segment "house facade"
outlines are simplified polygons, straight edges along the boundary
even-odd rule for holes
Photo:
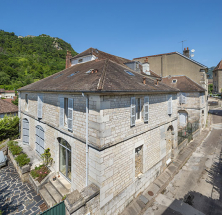
[[[214,69],[213,72],[213,92],[216,93],[221,93],[222,91],[222,59]]]
[[[131,200],[148,186],[166,167],[170,163],[173,156],[178,151],[177,139],[178,112],[177,107],[178,101],[177,94],[179,90],[164,84],[155,79],[148,78],[144,70],[131,70],[125,63],[127,59],[117,57],[92,48],[72,58],[68,53],[66,61],[66,69],[49,77],[19,89],[19,113],[21,120],[21,136],[24,144],[29,144],[38,157],[46,148],[50,148],[51,153],[54,160],[53,168],[71,185],[71,191],[80,191],[93,182],[100,188],[99,203],[91,214],[119,214]],[[141,69],[146,69],[146,65],[142,65]]]
[[[207,118],[208,111],[208,107],[207,103],[205,99],[207,91],[202,87],[187,77],[185,76],[169,76],[167,77],[162,79],[162,82],[167,85],[176,88],[180,90],[178,94],[178,128],[182,128],[186,126],[188,122],[192,123],[196,121],[199,125],[200,130],[201,129],[205,127]]]
[[[187,49],[184,49],[183,54],[182,54],[178,52],[174,52],[162,54],[148,56],[136,58],[133,59],[142,62],[147,59],[150,66],[151,67],[149,68],[162,77],[168,77],[169,75],[173,76],[178,75],[185,75],[192,80],[201,86],[205,89],[208,90],[208,83],[207,74],[208,68],[202,64],[190,58],[190,51],[187,47]]]
[[[12,100],[15,96],[15,91],[14,90],[10,90],[0,89],[0,99],[1,97],[4,98],[12,98]]]

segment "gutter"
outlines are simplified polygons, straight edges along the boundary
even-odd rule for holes
[[[88,153],[89,155],[88,150],[89,150],[88,141],[88,121],[89,105],[89,98],[87,94],[86,96],[83,92],[82,95],[82,96],[86,98],[86,186],[88,186],[88,171],[89,173],[88,166],[88,160],[89,162],[88,155],[89,157]]]

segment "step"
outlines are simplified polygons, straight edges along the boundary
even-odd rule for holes
[[[55,189],[59,192],[62,197],[70,192],[69,191],[69,190],[62,185],[61,182],[60,182],[56,179],[55,181],[51,180],[50,181],[50,182]]]
[[[58,203],[61,201],[62,197],[62,195],[60,195],[60,194],[54,187],[51,183],[47,183],[45,186],[45,188],[57,204]]]
[[[61,185],[65,187],[70,193],[71,189],[71,184],[72,183],[68,182],[68,180],[64,178],[64,177],[60,175],[59,179],[58,176],[56,180],[58,180],[59,183],[61,183]]]
[[[45,188],[41,188],[43,189],[39,190],[39,192],[41,196],[45,201],[49,208],[50,207],[51,207],[55,205],[56,203],[54,200]]]

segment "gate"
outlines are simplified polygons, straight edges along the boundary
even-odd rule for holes
[[[64,201],[63,201],[59,203],[45,211],[39,214],[42,215],[65,215],[65,206]]]
[[[199,121],[194,121],[196,122],[191,122],[193,123],[189,122],[187,123],[186,127],[185,127],[178,131],[178,145],[180,144],[186,139],[188,140],[188,144],[193,138],[193,133],[197,130],[199,129]]]

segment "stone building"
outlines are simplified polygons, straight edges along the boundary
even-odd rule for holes
[[[187,49],[184,49],[183,54],[182,54],[178,52],[174,52],[162,54],[148,56],[136,58],[134,58],[134,60],[139,61],[143,63],[145,59],[148,59],[148,62],[150,66],[150,69],[162,77],[166,77],[170,75],[172,76],[179,75],[185,75],[198,84],[207,90],[208,88],[208,81],[206,73],[207,73],[208,69],[207,67],[200,63],[190,58],[190,51],[187,47]]]
[[[0,99],[0,120],[6,115],[12,116],[16,116],[18,113],[18,107],[15,105],[6,101],[4,100],[6,99]]]
[[[24,144],[29,144],[36,152],[38,157],[46,148],[50,148],[54,161],[53,168],[71,185],[71,191],[79,192],[92,183],[99,187],[99,203],[94,205],[94,209],[87,208],[91,214],[117,214],[122,211],[129,202],[149,185],[170,162],[173,152],[177,150],[177,135],[178,103],[177,94],[179,90],[159,82],[159,79],[152,79],[147,75],[147,62],[140,64],[133,62],[136,69],[134,70],[127,66],[129,60],[108,54],[92,48],[72,58],[68,52],[66,63],[66,69],[42,80],[31,84],[19,89],[19,110],[21,121],[21,136]]]
[[[213,72],[213,92],[216,93],[221,93],[222,91],[222,59],[214,69]]]
[[[188,122],[199,122],[200,129],[201,128],[202,128],[206,125],[206,121],[208,112],[207,103],[205,99],[206,95],[205,95],[207,91],[202,87],[192,80],[185,76],[169,76],[167,77],[162,79],[162,83],[166,84],[171,87],[173,87],[180,90],[178,94],[178,127],[180,128],[186,126]]]

